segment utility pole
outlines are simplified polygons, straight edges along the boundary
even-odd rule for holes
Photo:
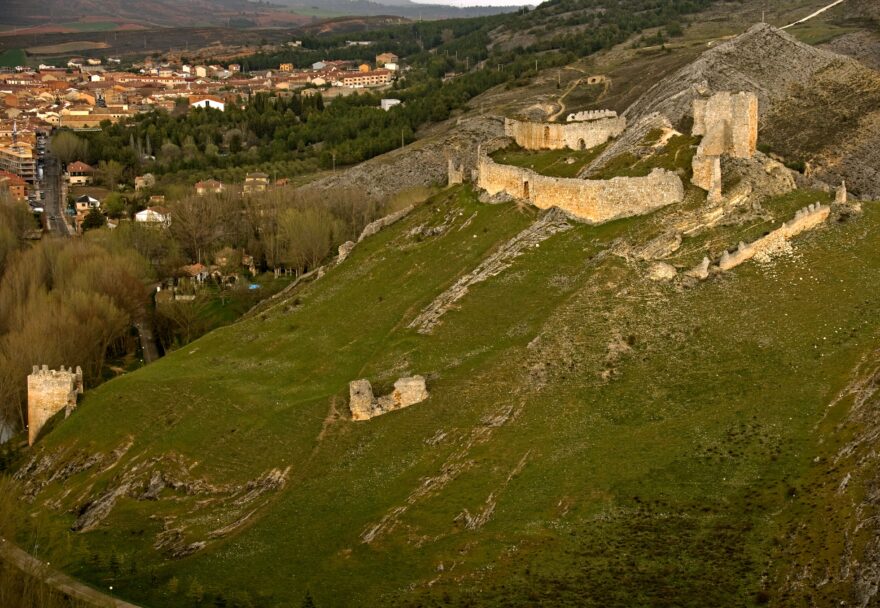
[[[402,150],[405,146],[404,135],[404,130],[402,127],[401,132],[401,148]]]

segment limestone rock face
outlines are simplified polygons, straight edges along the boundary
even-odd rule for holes
[[[676,269],[668,263],[660,262],[652,264],[649,273],[649,279],[656,281],[668,281],[675,278],[677,275]]]
[[[402,377],[394,383],[394,389],[390,394],[375,398],[369,381],[365,379],[357,380],[350,382],[350,409],[353,420],[365,420],[424,401],[429,396],[424,376]]]
[[[347,258],[350,253],[354,248],[356,244],[352,241],[347,241],[340,245],[338,249],[338,253],[337,264],[341,263]]]

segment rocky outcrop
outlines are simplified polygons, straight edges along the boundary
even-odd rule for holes
[[[762,142],[787,159],[806,163],[812,176],[831,184],[845,179],[854,193],[864,197],[880,197],[880,109],[880,74],[851,58],[800,42],[789,34],[765,24],[758,24],[740,36],[709,49],[696,60],[650,88],[623,114],[633,125],[653,114],[665,115],[672,124],[684,128],[694,100],[718,91],[744,91],[754,93],[758,99]],[[613,158],[628,150],[620,140],[614,140],[602,154],[605,159]],[[590,168],[601,167],[598,158]]]
[[[367,200],[383,201],[399,193],[414,189],[446,184],[448,176],[448,165],[450,158],[467,176],[476,167],[476,151],[480,142],[503,135],[503,123],[498,117],[476,116],[459,119],[452,119],[434,126],[421,139],[400,149],[395,150],[302,186],[299,190],[308,194],[322,194],[337,190],[356,191]]]
[[[358,243],[367,238],[376,234],[383,229],[395,223],[410,213],[414,207],[412,204],[407,207],[378,219],[368,224],[362,231],[357,240]]]
[[[352,241],[347,241],[339,246],[338,249],[337,264],[340,264],[345,261],[345,260],[354,248],[356,243]]]
[[[661,113],[676,125],[691,114],[693,101],[714,91],[749,91],[757,96],[763,117],[776,101],[784,98],[787,90],[802,83],[815,73],[829,66],[838,59],[834,54],[800,42],[790,35],[767,24],[757,24],[742,35],[713,47],[705,52],[696,60],[655,85],[623,113],[631,121],[653,113]]]
[[[349,405],[352,419],[358,421],[368,420],[377,416],[396,410],[408,407],[425,400],[429,397],[424,376],[416,376],[401,378],[395,382],[393,391],[387,395],[376,398],[373,393],[372,387],[369,381],[365,379],[353,380],[349,385],[350,398]]]

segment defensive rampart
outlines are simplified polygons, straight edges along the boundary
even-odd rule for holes
[[[62,409],[66,409],[67,416],[77,405],[77,396],[83,392],[83,379],[81,367],[67,370],[63,365],[59,370],[50,370],[45,364],[41,368],[34,366],[32,373],[27,377],[28,393],[28,435],[29,445],[33,445],[37,438],[40,431],[47,421]]]
[[[815,203],[796,212],[794,218],[782,224],[782,226],[750,244],[740,242],[738,248],[734,252],[725,251],[718,263],[718,268],[723,271],[729,270],[760,254],[769,254],[782,248],[785,241],[801,233],[812,229],[824,223],[830,215],[830,206]],[[709,260],[705,258],[702,264],[688,273],[699,278],[706,278],[708,274]]]
[[[622,117],[596,119],[584,122],[573,122],[565,124],[557,123],[543,123],[527,122],[510,119],[505,119],[505,135],[514,139],[520,147],[531,150],[561,149],[584,150],[600,145],[621,134],[626,126],[626,119]]]
[[[616,111],[610,110],[589,110],[568,114],[567,119],[566,117],[567,122],[577,122],[590,121],[608,118],[617,118],[618,115]]]
[[[619,218],[642,214],[682,200],[684,196],[684,188],[680,178],[674,173],[656,168],[650,175],[643,177],[620,177],[607,180],[588,180],[573,178],[557,178],[541,175],[528,169],[495,163],[487,154],[481,152],[478,167],[478,186],[492,196],[503,191],[516,198],[527,200],[539,208],[547,209],[555,206],[573,216],[589,223],[600,223]]]

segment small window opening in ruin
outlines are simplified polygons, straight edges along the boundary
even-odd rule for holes
[[[529,181],[524,181],[523,184],[523,188],[524,198],[527,199],[529,198],[530,190],[530,188]]]
[[[550,127],[545,125],[544,130],[544,137],[545,145],[548,141],[549,143],[550,135]]]
[[[583,151],[584,149],[585,151],[586,147],[584,139],[579,139],[578,142],[578,149]]]

